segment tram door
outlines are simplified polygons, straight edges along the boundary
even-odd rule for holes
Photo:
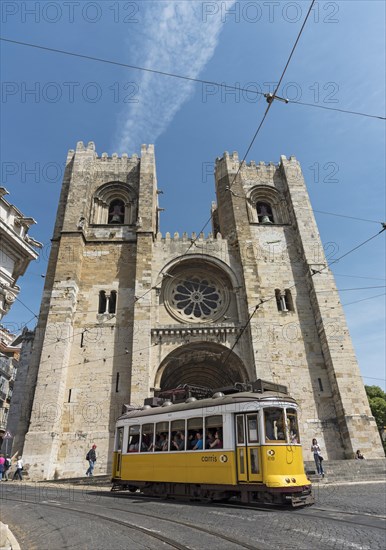
[[[237,463],[237,473],[238,481],[243,482],[256,482],[262,480],[261,470],[259,464],[259,450],[258,413],[250,413],[236,415],[236,441]]]
[[[125,428],[121,427],[117,429],[116,440],[116,450],[115,461],[116,459],[115,466],[115,473],[116,477],[120,477],[121,475],[122,455],[123,443],[124,429]]]

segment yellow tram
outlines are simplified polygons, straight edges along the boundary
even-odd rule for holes
[[[252,502],[299,505],[312,504],[311,484],[305,474],[297,418],[298,407],[294,399],[287,394],[284,386],[280,386],[281,391],[265,391],[267,383],[258,381],[245,385],[237,384],[233,390],[228,388],[226,393],[217,391],[212,397],[200,399],[190,396],[183,402],[173,402],[168,399],[149,399],[153,403],[161,406],[146,405],[141,409],[130,409],[117,420],[112,474],[113,490],[128,489],[132,491],[139,489],[147,495],[171,496],[206,499],[228,499],[234,497],[243,502]],[[172,391],[168,394],[174,399],[176,394]],[[251,391],[239,391],[246,388]]]

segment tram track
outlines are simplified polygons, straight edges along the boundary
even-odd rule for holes
[[[362,527],[371,528],[375,528],[379,530],[386,530],[386,516],[372,514],[364,512],[356,512],[331,508],[319,507],[315,505],[303,508],[289,509],[275,505],[245,504],[236,502],[215,502],[214,504],[221,508],[270,512],[280,512],[280,514],[304,516],[314,519],[327,519],[339,523],[355,524]],[[359,517],[375,520],[379,520],[379,523],[384,522],[384,525],[376,525],[364,522],[358,523]],[[148,497],[145,495],[138,493],[132,496],[143,500],[155,497]],[[124,499],[130,497],[128,494],[121,493],[118,497]],[[351,519],[346,519],[335,517],[332,514],[339,514]],[[314,514],[315,511],[323,512],[325,514]]]
[[[333,521],[339,523],[355,524],[357,526],[368,528],[377,529],[382,531],[386,531],[386,517],[382,516],[365,513],[356,512],[352,512],[336,509],[332,509],[321,508],[313,506],[310,510],[306,509],[287,510],[279,507],[273,508],[268,506],[264,507],[257,505],[258,506],[245,505],[238,503],[227,504],[225,503],[218,503],[218,506],[222,508],[245,509],[250,510],[270,512],[280,511],[281,514],[292,515],[307,517],[311,519],[316,519]],[[366,517],[373,520],[372,522],[358,522],[358,517]],[[333,514],[345,515],[347,519],[335,517]],[[377,521],[385,523],[382,525],[377,525],[373,524]],[[314,514],[313,511],[321,511],[325,514]]]
[[[386,516],[378,515],[363,512],[353,512],[331,508],[324,508],[316,506],[302,508],[290,509],[274,505],[267,505],[263,506],[258,504],[254,505],[235,502],[226,503],[222,502],[214,502],[215,505],[221,508],[270,512],[280,512],[280,514],[292,515],[307,517],[311,519],[328,520],[338,523],[346,523],[351,525],[354,523],[358,526],[368,528],[374,528],[382,531],[386,530]],[[144,501],[155,498],[149,496],[138,493],[132,496]],[[358,522],[358,518],[368,518],[374,520],[370,522]],[[119,498],[125,499],[130,496],[128,494],[120,493]],[[333,513],[345,516],[348,519],[334,517]],[[246,547],[254,550],[259,550],[256,546],[250,547]],[[323,512],[325,514],[314,514],[315,511]],[[373,525],[377,521],[384,525]],[[163,519],[162,517],[152,516],[156,519]],[[120,510],[120,508],[112,508],[110,509]],[[149,515],[151,514],[139,513],[142,515]],[[181,525],[185,525],[182,521]]]
[[[40,501],[7,497],[7,501],[20,502],[26,504],[31,504],[49,507],[59,510],[64,510],[85,516],[97,518],[101,520],[120,525],[133,530],[140,532],[169,545],[171,548],[175,548],[179,550],[192,550],[192,546],[187,546],[165,536],[151,529],[108,516],[70,506],[64,505],[59,501]],[[177,525],[194,530],[197,532],[202,533],[233,544],[238,547],[247,550],[266,550],[253,544],[253,546],[223,534],[186,522],[174,519],[170,519],[150,513],[129,510],[127,511],[116,507],[106,508],[105,504],[101,504],[93,503],[92,506],[102,507],[106,510],[111,511],[119,511],[121,514],[126,512],[137,516],[144,517]]]

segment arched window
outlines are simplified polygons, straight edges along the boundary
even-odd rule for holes
[[[281,291],[280,289],[276,289],[275,292],[277,307],[278,311],[283,312],[294,311],[294,306],[292,297],[291,292],[289,289],[285,289],[285,291]]]
[[[117,295],[117,291],[113,290],[115,291],[110,291],[110,294],[107,294],[106,291],[100,291],[99,295],[98,314],[115,314],[116,312]]]
[[[101,186],[94,195],[90,218],[91,224],[126,225],[133,225],[137,222],[138,210],[138,197],[136,192],[131,185],[118,181],[116,182],[110,182]]]
[[[119,199],[116,199],[111,202],[109,206],[108,219],[108,224],[123,224],[125,217],[125,206],[123,201]]]
[[[115,291],[111,291],[110,294],[108,307],[108,311],[111,315],[112,314],[116,312],[116,304],[117,292]]]
[[[269,203],[265,202],[256,202],[256,207],[258,218],[259,223],[274,223],[274,219],[272,211],[272,209]]]
[[[102,314],[106,312],[107,300],[105,291],[100,291],[99,296],[98,314]]]

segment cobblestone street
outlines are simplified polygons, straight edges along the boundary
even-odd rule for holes
[[[126,548],[130,550],[164,548],[196,549],[203,548],[230,549],[245,548],[258,550],[271,548],[305,550],[312,548],[325,549],[383,550],[385,546],[385,484],[380,482],[342,485],[324,485],[315,487],[316,504],[312,507],[292,510],[282,509],[241,507],[231,503],[221,504],[217,503],[185,502],[145,498],[138,493],[111,493],[103,489],[80,488],[69,485],[30,485],[1,483],[2,521],[8,523],[23,549],[60,550],[67,548],[76,548],[97,550],[107,548],[115,549]]]

